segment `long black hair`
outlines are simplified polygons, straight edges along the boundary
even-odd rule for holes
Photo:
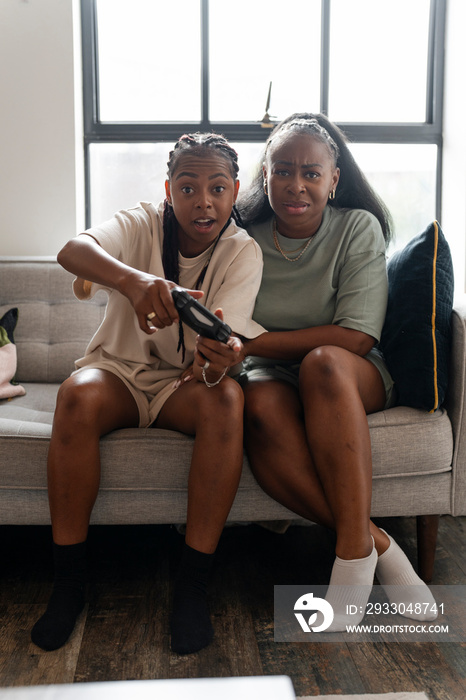
[[[392,237],[392,220],[389,210],[371,186],[349,150],[346,137],[342,131],[324,115],[309,113],[294,113],[278,124],[267,139],[261,165],[251,185],[238,200],[238,208],[245,227],[265,221],[274,215],[263,186],[262,164],[265,162],[270,144],[278,137],[289,132],[302,132],[313,136],[326,144],[335,164],[340,170],[340,176],[334,199],[328,201],[329,205],[339,209],[363,209],[373,214],[379,220],[387,247]]]
[[[214,150],[229,161],[232,179],[236,182],[239,170],[237,153],[222,135],[196,132],[192,134],[184,134],[177,142],[169,155],[167,176],[170,181],[178,166],[178,161],[183,154],[203,155],[208,151]],[[165,278],[179,284],[179,268],[178,222],[174,213],[173,208],[165,198],[163,216],[163,241],[162,260]],[[182,324],[180,320],[179,329],[179,339],[178,350],[182,349],[182,356],[183,362],[185,357],[184,334]],[[211,256],[201,272],[195,284],[196,289],[200,288],[204,279]],[[231,216],[238,225],[242,226],[241,218],[237,210],[233,207]],[[231,221],[229,219],[219,234],[214,246]]]

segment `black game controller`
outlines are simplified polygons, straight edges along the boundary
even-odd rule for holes
[[[225,343],[231,335],[231,328],[201,304],[183,289],[174,287],[171,291],[172,296],[176,307],[179,313],[181,320],[200,335],[209,338]]]

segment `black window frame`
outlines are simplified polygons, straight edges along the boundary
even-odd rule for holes
[[[85,173],[86,226],[90,226],[90,179],[89,146],[94,143],[113,142],[175,142],[181,133],[201,130],[222,133],[231,141],[256,142],[265,141],[270,131],[262,127],[260,122],[218,122],[209,120],[209,0],[200,0],[201,28],[201,122],[101,122],[99,116],[99,99],[96,0],[81,0],[84,151]],[[353,143],[435,144],[438,148],[436,179],[436,217],[440,219],[442,199],[442,186],[443,110],[446,0],[431,0],[428,49],[426,104],[426,119],[423,123],[386,122],[336,122]],[[320,112],[328,115],[330,46],[330,12],[331,0],[321,0],[321,69]]]

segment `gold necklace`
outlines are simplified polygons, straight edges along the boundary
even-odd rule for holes
[[[293,263],[298,261],[303,255],[313,239],[315,234],[311,236],[297,257],[293,258],[288,257],[281,247],[277,235],[276,222],[274,219],[273,232],[274,243],[278,252],[288,261]],[[301,246],[296,250],[300,250]],[[296,251],[289,251],[292,252],[298,252]]]

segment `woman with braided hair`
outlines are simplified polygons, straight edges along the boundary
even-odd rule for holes
[[[267,141],[261,171],[238,207],[248,232],[261,246],[264,262],[263,278],[252,318],[269,331],[244,342],[245,370],[241,378],[246,404],[246,445],[253,472],[266,492],[297,514],[336,531],[336,556],[327,597],[336,615],[328,631],[342,631],[362,618],[375,573],[393,603],[405,603],[406,616],[423,618],[408,612],[417,603],[427,603],[426,619],[436,617],[434,599],[396,543],[370,521],[372,469],[370,437],[366,415],[393,404],[393,382],[376,345],[380,338],[387,304],[386,248],[391,231],[389,214],[355,163],[342,132],[323,115],[294,114],[276,127]],[[346,614],[356,608],[357,615]]]
[[[239,384],[226,373],[238,362],[243,338],[252,338],[263,330],[250,319],[263,268],[260,247],[235,223],[235,203],[239,187],[237,154],[222,136],[211,134],[182,135],[169,157],[165,202],[158,207],[144,202],[87,231],[68,242],[57,256],[61,266],[76,275],[73,290],[79,299],[90,299],[100,287],[108,292],[106,315],[82,358],[76,362],[76,370],[59,389],[48,459],[48,477],[55,569],[54,588],[46,611],[32,630],[32,641],[45,650],[57,649],[66,642],[84,605],[86,542],[90,516],[99,489],[100,467],[99,438],[115,429],[152,426],[176,430],[195,436],[188,486],[188,506],[185,542],[175,587],[171,625],[171,647],[176,653],[193,653],[210,643],[213,633],[207,605],[207,583],[214,553],[237,489],[243,460],[243,395]],[[226,321],[235,334],[226,343],[205,339],[196,350],[196,334],[189,328],[183,328],[169,290],[179,285]],[[192,368],[193,381],[183,381],[186,368]]]

